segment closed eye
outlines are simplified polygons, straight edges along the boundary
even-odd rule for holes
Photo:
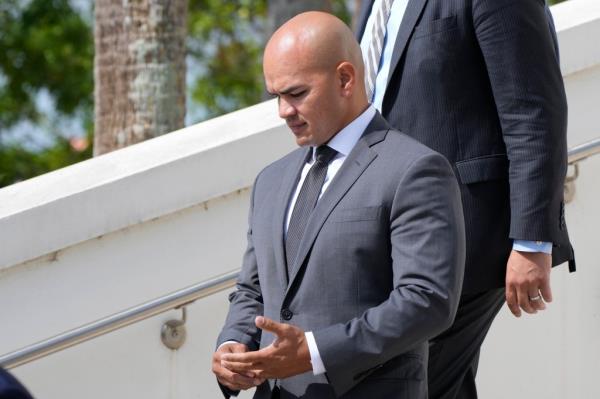
[[[306,93],[306,90],[303,90],[298,92],[292,93],[290,93],[290,96],[294,98],[298,98],[302,96]]]

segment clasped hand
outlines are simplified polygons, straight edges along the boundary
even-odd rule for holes
[[[276,335],[275,341],[270,345],[260,350],[251,352],[244,350],[222,352],[217,356],[218,350],[213,357],[213,370],[221,383],[233,389],[246,389],[261,384],[265,379],[280,378],[285,378],[306,372],[311,370],[310,354],[304,331],[297,327],[289,324],[278,323],[265,317],[260,316],[255,319],[256,326],[263,330],[271,332]],[[220,363],[215,367],[215,361]],[[250,381],[254,385],[249,385]],[[215,371],[216,367],[219,372]]]

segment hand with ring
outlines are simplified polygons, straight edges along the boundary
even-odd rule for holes
[[[546,303],[552,302],[552,294],[550,286],[551,255],[539,252],[524,252],[513,250],[510,255],[507,266],[506,279],[506,301],[509,308],[516,317],[521,317],[521,311],[532,314],[542,310],[546,309]]]

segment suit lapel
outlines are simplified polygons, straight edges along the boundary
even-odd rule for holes
[[[279,275],[282,287],[287,287],[288,283],[287,270],[284,248],[284,234],[285,220],[290,199],[297,185],[305,160],[310,148],[297,151],[297,155],[290,161],[283,173],[281,188],[277,191],[277,195],[274,203],[273,216],[273,244],[276,268],[276,271]]]
[[[394,49],[390,67],[390,72],[388,78],[388,85],[395,69],[406,48],[407,43],[422,12],[427,0],[409,0],[406,10],[401,23],[396,41],[394,45]]]
[[[290,275],[287,293],[294,282],[312,246],[320,230],[331,212],[364,171],[377,156],[377,153],[370,148],[374,144],[383,140],[389,128],[387,122],[377,113],[354,148],[348,156],[340,169],[319,201],[309,220],[304,234]]]

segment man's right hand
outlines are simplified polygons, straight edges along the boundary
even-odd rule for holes
[[[213,355],[212,364],[212,370],[221,384],[234,391],[245,390],[259,385],[263,383],[265,379],[255,378],[253,372],[247,372],[243,374],[233,372],[223,367],[221,363],[221,358],[224,353],[243,353],[249,351],[246,345],[238,343],[227,343],[222,345],[221,345]]]

